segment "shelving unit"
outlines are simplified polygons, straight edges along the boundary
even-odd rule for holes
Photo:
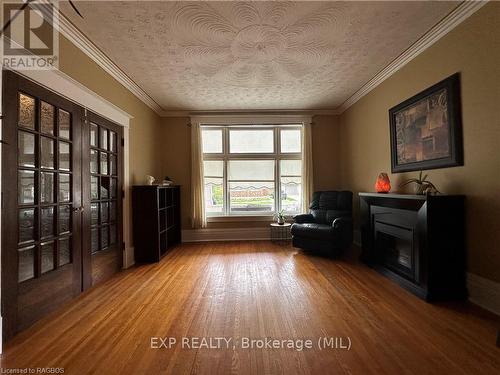
[[[158,262],[167,252],[181,241],[180,208],[180,186],[176,185],[170,186],[157,186],[141,185],[139,186],[134,186],[132,199],[133,209],[133,226],[135,261],[141,263]]]

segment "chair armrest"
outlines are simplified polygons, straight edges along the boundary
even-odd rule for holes
[[[332,223],[332,227],[335,229],[339,229],[347,227],[352,227],[352,218],[350,217],[337,217]]]
[[[300,224],[303,223],[313,223],[315,222],[314,217],[312,214],[298,214],[300,215],[295,215],[293,218],[295,222]]]
[[[342,216],[344,217],[339,217],[334,220],[332,224],[333,229],[339,237],[339,242],[341,243],[341,247],[346,248],[350,246],[353,240],[353,222],[352,217],[348,216]]]

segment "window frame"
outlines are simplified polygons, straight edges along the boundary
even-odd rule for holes
[[[263,219],[267,220],[282,209],[281,186],[281,166],[281,160],[303,160],[302,150],[302,137],[301,142],[300,152],[292,153],[281,153],[281,130],[300,130],[302,135],[303,122],[287,124],[262,124],[257,125],[233,124],[224,125],[216,124],[200,124],[201,130],[222,130],[222,153],[203,153],[203,161],[223,161],[223,209],[221,213],[211,212],[206,212],[207,220],[212,221],[222,221],[238,219],[246,220],[251,219]],[[228,169],[230,160],[270,160],[274,161],[274,200],[273,211],[264,213],[257,211],[245,213],[231,213]],[[273,153],[230,153],[230,132],[240,130],[273,130]],[[286,212],[285,215],[293,215],[301,212],[302,206],[298,212]],[[303,188],[303,177],[301,174],[301,188]],[[242,179],[237,181],[244,182]]]

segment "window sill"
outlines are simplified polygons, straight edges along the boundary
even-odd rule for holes
[[[275,221],[274,215],[246,215],[242,216],[207,216],[207,223],[218,222],[261,222],[259,221],[271,222]],[[286,216],[286,220],[288,221],[292,220],[294,215],[290,216]]]

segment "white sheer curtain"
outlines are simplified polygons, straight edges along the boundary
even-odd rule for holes
[[[302,174],[302,187],[303,191],[302,198],[302,211],[306,213],[308,212],[311,197],[313,193],[313,167],[312,144],[312,139],[311,128],[312,126],[310,122],[304,122],[302,129]]]
[[[201,134],[201,128],[199,123],[193,123],[191,126],[191,194],[192,198],[191,203],[191,211],[192,228],[202,228],[206,227],[206,220],[204,202],[204,185],[203,178],[204,174],[203,165],[202,139]]]

